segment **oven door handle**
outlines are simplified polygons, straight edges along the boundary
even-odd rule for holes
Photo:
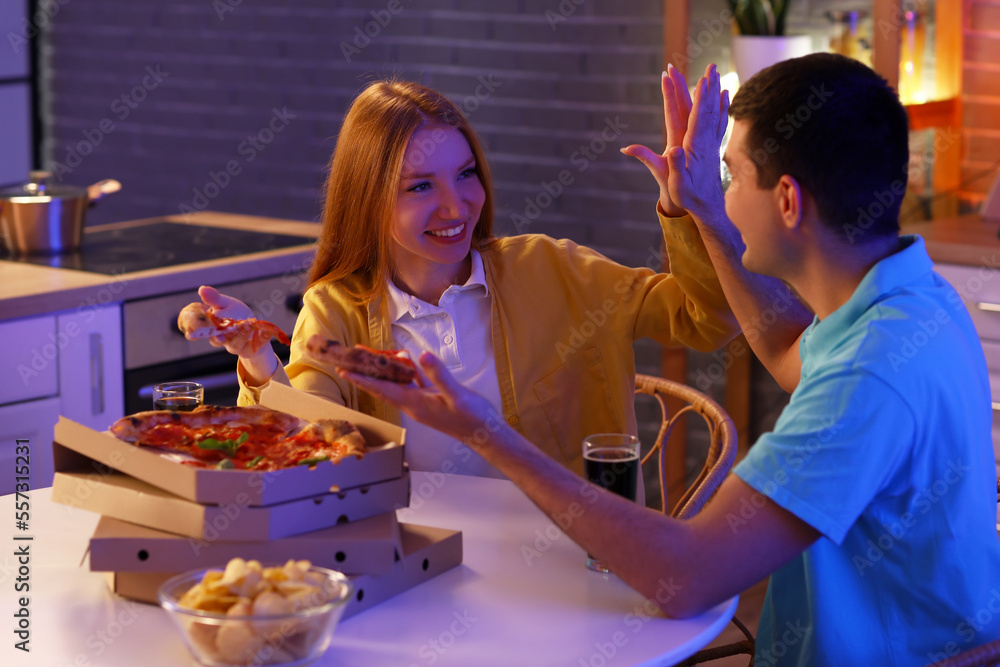
[[[217,388],[234,386],[238,384],[238,379],[235,371],[231,371],[192,378],[186,378],[186,380],[196,382],[202,384],[207,392]],[[156,384],[148,384],[139,388],[138,395],[140,398],[152,400],[153,388]]]

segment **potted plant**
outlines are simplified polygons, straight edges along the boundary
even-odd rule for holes
[[[779,61],[809,54],[812,50],[811,38],[807,35],[786,35],[785,28],[791,0],[728,0],[733,17],[734,34],[732,40],[732,60],[741,82],[746,81],[757,72]]]

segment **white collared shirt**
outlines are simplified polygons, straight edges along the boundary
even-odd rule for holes
[[[392,335],[397,349],[406,349],[415,361],[423,351],[430,351],[442,361],[458,382],[487,398],[502,419],[503,413],[491,336],[491,297],[486,283],[483,262],[479,252],[472,249],[472,272],[465,284],[448,286],[437,305],[430,304],[401,290],[389,281],[387,299]],[[422,424],[402,413],[400,425],[406,429],[406,460],[412,470],[433,471],[503,478],[502,474],[461,441]]]

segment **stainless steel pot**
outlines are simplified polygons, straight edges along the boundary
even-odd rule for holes
[[[103,196],[121,190],[121,185],[117,180],[108,179],[86,188],[50,184],[52,173],[44,171],[33,171],[29,173],[30,182],[22,186],[0,191],[0,231],[5,245],[10,252],[21,255],[47,255],[73,252],[81,246],[86,209]]]

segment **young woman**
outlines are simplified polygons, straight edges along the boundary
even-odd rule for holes
[[[441,94],[412,82],[381,81],[371,84],[354,101],[344,121],[330,167],[322,229],[302,309],[292,339],[290,363],[283,369],[269,346],[253,351],[242,341],[216,341],[240,357],[241,403],[255,403],[264,384],[276,380],[406,427],[407,459],[412,469],[495,476],[499,474],[465,444],[422,425],[342,379],[333,367],[310,358],[304,344],[314,333],[350,345],[360,343],[376,349],[407,349],[415,359],[423,351],[432,351],[461,383],[487,397],[495,411],[475,439],[505,420],[559,462],[582,472],[581,439],[598,432],[635,432],[633,340],[648,336],[664,343],[712,351],[739,331],[692,219],[660,216],[672,274],[625,267],[573,242],[536,235],[493,237],[493,184],[479,140],[458,108]],[[251,315],[245,304],[203,287],[200,296],[226,318]]]

